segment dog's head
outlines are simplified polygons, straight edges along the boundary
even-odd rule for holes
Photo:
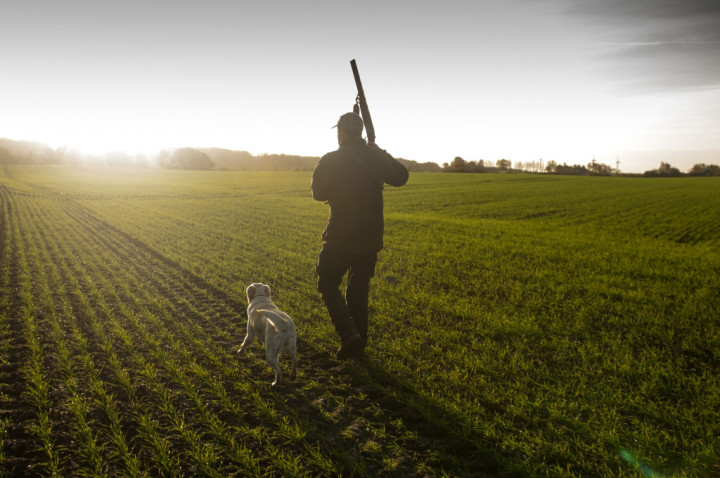
[[[265,284],[259,283],[252,283],[247,287],[246,291],[247,295],[248,303],[252,301],[255,297],[260,296],[266,296],[268,299],[271,298],[271,290],[269,286]]]

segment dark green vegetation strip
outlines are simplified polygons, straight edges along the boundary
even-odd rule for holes
[[[331,357],[337,341],[314,285],[314,265],[327,208],[309,197],[309,173],[255,173],[3,167],[0,178],[0,475],[244,476],[706,476],[720,473],[720,181],[713,178],[602,178],[495,175],[414,174],[405,188],[386,188],[386,249],[381,253],[372,291],[372,337],[367,360],[340,364]],[[240,357],[235,352],[245,333],[245,285],[259,281],[272,285],[275,302],[295,318],[300,338],[298,379],[279,390],[271,390],[272,373],[259,346]]]

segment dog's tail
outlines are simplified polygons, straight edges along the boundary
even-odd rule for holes
[[[268,320],[278,331],[283,332],[287,331],[294,328],[294,324],[292,320],[286,313],[279,311],[272,311],[266,309],[262,311],[264,315]]]

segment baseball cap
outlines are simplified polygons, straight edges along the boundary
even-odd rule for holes
[[[363,121],[360,115],[356,113],[350,112],[342,115],[339,119],[336,125],[332,128],[339,127],[346,131],[359,134],[362,133],[363,127]]]

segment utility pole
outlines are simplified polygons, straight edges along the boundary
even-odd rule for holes
[[[620,155],[616,156],[616,175],[619,175],[619,156]]]

